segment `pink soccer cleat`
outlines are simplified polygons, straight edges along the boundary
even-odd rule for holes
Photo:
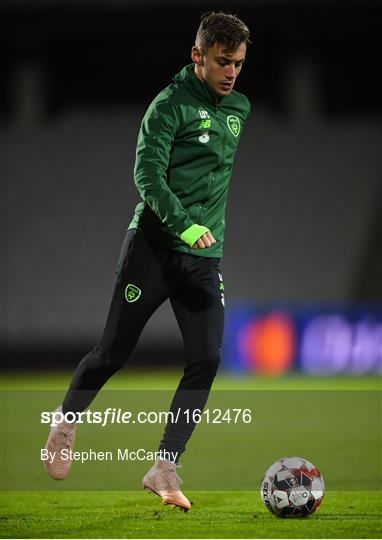
[[[69,473],[72,462],[71,458],[69,456],[69,451],[73,449],[75,439],[76,427],[75,423],[68,423],[64,420],[56,426],[51,428],[51,429],[45,448],[49,453],[49,459],[43,461],[44,466],[49,475],[54,479],[61,480],[65,478]],[[62,408],[60,405],[55,412],[62,412]],[[66,451],[62,455],[62,450]]]
[[[186,512],[191,508],[191,504],[179,488],[182,483],[181,479],[176,472],[176,464],[167,460],[157,460],[153,467],[150,469],[144,477],[142,483],[142,488],[151,491],[162,498],[163,504],[181,508],[182,510]]]

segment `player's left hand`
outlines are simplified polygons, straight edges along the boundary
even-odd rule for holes
[[[192,247],[194,249],[203,249],[211,246],[216,243],[216,241],[210,231],[208,231],[200,237],[197,241]]]

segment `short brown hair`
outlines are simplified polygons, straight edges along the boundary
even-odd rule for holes
[[[250,34],[248,27],[235,15],[222,12],[212,12],[204,13],[201,17],[201,22],[196,35],[196,44],[204,51],[213,46],[215,42],[225,45],[227,51],[234,51],[242,42],[251,43],[249,38]]]

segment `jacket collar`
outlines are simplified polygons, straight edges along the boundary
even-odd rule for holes
[[[198,78],[195,73],[194,68],[194,63],[192,63],[187,65],[178,73],[172,78],[176,82],[180,82],[186,85],[186,86],[192,94],[201,99],[206,100],[210,103],[215,106],[219,104],[224,98],[224,96],[219,96],[205,83]]]

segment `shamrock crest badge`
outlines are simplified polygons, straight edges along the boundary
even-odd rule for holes
[[[228,127],[232,134],[236,137],[238,137],[241,128],[240,127],[240,120],[237,116],[233,115],[229,115],[228,117],[227,115],[227,123]]]

